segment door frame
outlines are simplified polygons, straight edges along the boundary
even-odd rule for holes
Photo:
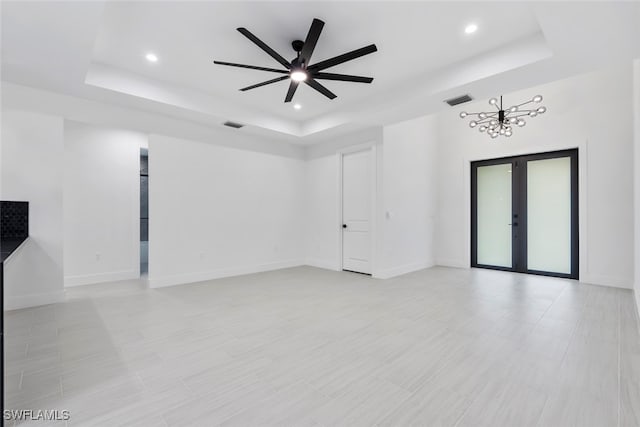
[[[520,156],[512,156],[478,161],[472,161],[470,164],[471,190],[471,214],[470,218],[471,236],[471,267],[514,272],[518,271],[516,267],[519,251],[520,248],[513,244],[515,240],[516,230],[512,227],[511,239],[512,243],[511,251],[512,253],[512,267],[495,266],[482,264],[477,264],[477,168],[480,167],[506,164],[510,163],[512,167],[511,180],[512,195],[511,206],[512,213],[517,210],[519,206],[519,200],[513,190],[516,185],[516,179],[514,171],[515,167],[515,158]]]
[[[373,141],[344,148],[337,151],[338,168],[337,191],[337,216],[336,227],[338,230],[338,237],[337,241],[338,247],[338,271],[343,271],[343,199],[343,160],[345,155],[359,152],[370,151],[371,161],[370,192],[371,200],[370,212],[371,262],[371,277],[377,277],[377,227],[378,221],[377,214],[378,196],[377,198],[379,180],[378,173],[379,169],[378,164],[379,160],[378,157],[377,142]]]
[[[568,149],[529,154],[525,154],[470,162],[470,230],[471,244],[470,263],[472,267],[515,272],[530,274],[574,279],[578,280],[580,276],[579,268],[580,264],[580,214],[579,183],[580,179],[579,166],[579,148]],[[527,195],[527,162],[532,161],[568,157],[571,161],[571,270],[570,274],[532,270],[526,266],[527,254],[527,211],[526,207]],[[518,212],[518,219],[512,218],[513,222],[518,221],[518,229],[512,226],[512,268],[477,264],[477,167],[512,163],[512,212]],[[520,185],[519,189],[515,191],[516,184]],[[518,235],[520,240],[515,240]],[[523,261],[518,264],[519,259]]]

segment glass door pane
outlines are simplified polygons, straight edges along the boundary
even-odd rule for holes
[[[482,265],[512,268],[512,229],[511,225],[512,209],[512,163],[477,167],[477,264]]]
[[[571,165],[571,157],[566,157],[527,161],[527,270],[571,274],[571,268]]]

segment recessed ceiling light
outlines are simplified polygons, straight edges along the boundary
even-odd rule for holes
[[[467,25],[464,30],[466,34],[471,34],[476,32],[478,28],[478,27],[476,24],[472,23],[468,25]]]
[[[153,53],[147,53],[145,56],[145,57],[149,62],[153,62],[154,63],[158,61],[158,57]]]
[[[297,110],[299,110],[303,107],[299,104],[294,104],[293,108]]]

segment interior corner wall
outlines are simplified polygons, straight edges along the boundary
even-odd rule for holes
[[[64,123],[62,118],[15,110],[2,109],[0,198],[4,200],[29,201],[29,226],[30,238],[4,264],[4,285],[5,309],[9,310],[58,302],[64,300],[63,279],[63,179],[62,175],[63,153],[63,129]]]
[[[633,90],[632,68],[627,64],[504,95],[505,103],[509,105],[542,94],[549,112],[529,120],[525,128],[516,128],[511,138],[491,139],[486,135],[468,127],[468,120],[459,119],[460,111],[485,111],[490,107],[485,101],[462,105],[439,115],[438,207],[437,258],[440,265],[462,267],[470,267],[470,161],[573,148],[579,148],[580,281],[615,287],[632,288],[634,278],[633,203],[633,110],[631,94]]]
[[[95,126],[72,121],[65,121],[64,188],[64,264],[65,286],[71,286],[139,278],[140,230],[140,147],[147,145],[147,136],[141,133]]]
[[[209,143],[150,134],[149,141],[149,286],[159,287],[207,280],[222,277],[290,267],[304,264],[304,243],[303,228],[304,160],[302,159],[229,148]],[[221,132],[219,137],[224,138],[226,134]]]
[[[437,125],[435,116],[426,116],[384,127],[382,151],[382,194],[381,244],[378,257],[378,277],[386,278],[433,266],[435,262],[434,238],[437,194]]]

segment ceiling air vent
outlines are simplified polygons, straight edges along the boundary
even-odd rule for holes
[[[228,121],[227,121],[223,123],[224,125],[232,128],[239,129],[243,127],[244,127],[244,125],[239,123]]]
[[[464,103],[474,100],[473,99],[470,95],[466,94],[458,97],[445,100],[445,102],[451,106],[455,106]]]

